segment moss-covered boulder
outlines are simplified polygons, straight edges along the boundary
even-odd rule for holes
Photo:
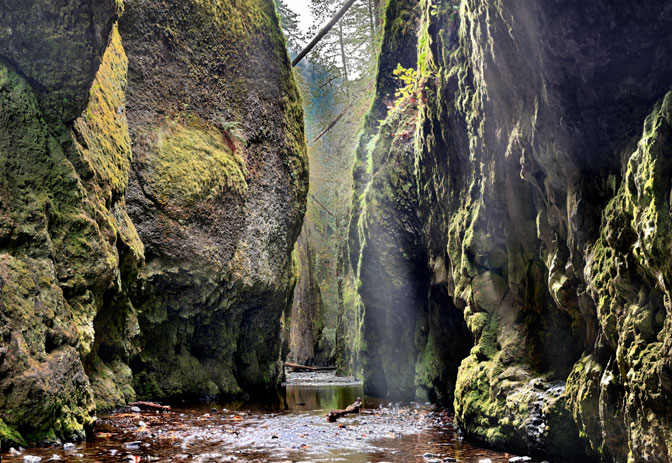
[[[157,1],[127,0],[120,27],[129,61],[128,116],[134,142],[132,173],[127,198],[130,215],[145,246],[147,265],[140,269],[131,300],[140,313],[141,351],[129,361],[138,397],[216,396],[258,391],[274,387],[281,378],[281,315],[291,304],[294,275],[291,268],[291,254],[302,223],[307,189],[307,166],[301,105],[273,4],[271,0],[219,1]]]
[[[71,5],[31,2],[30,8],[3,8],[3,41],[6,63],[0,70],[0,311],[2,321],[0,351],[0,437],[2,445],[40,443],[79,438],[92,426],[95,407],[91,385],[84,369],[84,359],[94,351],[94,320],[120,279],[120,248],[133,248],[138,261],[143,249],[123,208],[123,197],[130,164],[130,137],[117,111],[123,104],[123,67],[118,37],[113,27],[118,4],[75,2]],[[87,113],[73,121],[82,109]]]

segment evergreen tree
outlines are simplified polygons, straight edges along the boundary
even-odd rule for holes
[[[305,40],[305,36],[301,31],[299,24],[298,14],[289,7],[284,0],[275,0],[276,9],[280,20],[280,24],[288,43],[290,54],[295,54],[299,52],[302,47]]]

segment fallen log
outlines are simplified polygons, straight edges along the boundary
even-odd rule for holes
[[[335,410],[330,412],[327,416],[327,422],[336,422],[338,418],[340,418],[348,414],[359,413],[362,403],[361,398],[357,397],[356,401],[352,404],[342,410]]]
[[[337,367],[315,367],[297,364],[289,362],[285,362],[286,367],[291,369],[296,372],[309,371],[328,371],[335,370]]]
[[[163,410],[164,411],[170,410],[172,408],[169,406],[161,405],[153,402],[139,401],[137,402],[130,403],[127,405],[131,406],[135,406],[141,409]]]

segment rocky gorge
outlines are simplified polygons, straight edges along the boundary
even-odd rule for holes
[[[350,256],[361,294],[359,344],[350,361],[351,369],[362,372],[369,393],[400,398],[441,401],[454,406],[457,423],[469,437],[491,446],[575,461],[668,462],[672,451],[670,333],[671,324],[669,248],[671,89],[672,5],[664,1],[629,2],[427,1],[389,0],[375,98],[357,153],[350,236]],[[397,64],[414,70],[414,82],[401,99],[394,92],[403,85],[392,72]]]
[[[362,380],[364,394],[386,400],[440,404],[455,414],[440,421],[471,443],[546,460],[614,463],[669,462],[672,456],[672,250],[670,246],[672,175],[672,4],[668,1],[386,0],[367,3],[378,16],[372,97],[352,156],[352,193],[346,226],[324,205],[324,234],[306,223],[309,176],[300,75],[293,73],[276,5],[272,0],[34,0],[0,3],[0,447],[46,445],[82,439],[93,430],[97,415],[138,400],[204,401],[277,394],[283,380],[286,359],[307,365],[335,362],[339,372]],[[342,241],[318,256],[315,241],[332,235]],[[338,327],[326,327],[327,311],[338,311]],[[322,271],[332,256],[335,272]],[[338,286],[325,293],[324,280]]]

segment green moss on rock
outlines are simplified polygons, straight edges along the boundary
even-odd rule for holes
[[[230,191],[243,196],[247,191],[246,177],[247,173],[244,159],[233,151],[235,145],[231,142],[227,143],[227,139],[215,129],[206,127],[191,127],[175,123],[175,127],[168,126],[162,129],[158,137],[157,153],[151,159],[148,181],[160,203],[166,205],[177,203],[187,205],[191,205],[202,199],[220,195],[224,192]]]

